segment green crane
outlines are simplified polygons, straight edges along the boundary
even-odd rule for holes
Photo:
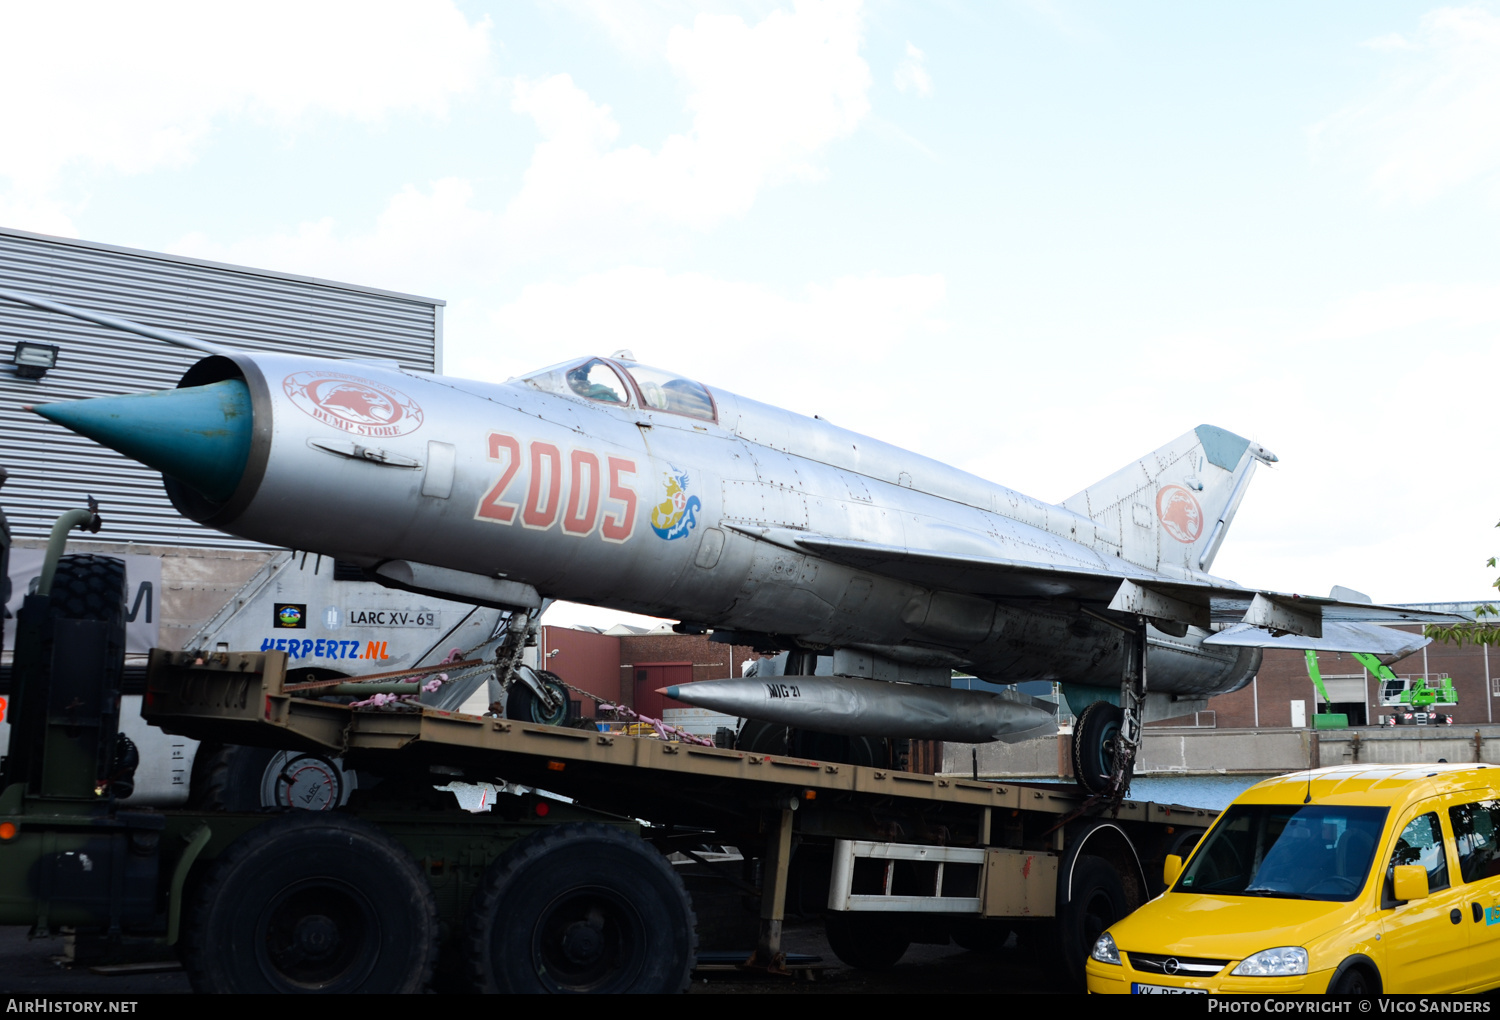
[[[1450,677],[1442,677],[1435,687],[1424,678],[1413,678],[1409,687],[1400,694],[1398,703],[1401,708],[1389,717],[1391,725],[1420,723],[1451,724],[1452,715],[1435,711],[1435,705],[1457,704],[1458,698]],[[1351,655],[1384,687],[1389,680],[1400,683],[1400,679],[1373,654],[1356,652]],[[1323,705],[1332,702],[1322,679],[1315,651],[1310,649],[1305,651],[1308,672]],[[1348,728],[1347,715],[1342,713],[1317,713],[1314,717],[1314,727],[1318,729],[1335,729]]]

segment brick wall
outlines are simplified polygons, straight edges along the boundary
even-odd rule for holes
[[[1291,726],[1291,701],[1298,700],[1305,702],[1306,724],[1311,726],[1317,695],[1307,673],[1304,655],[1301,651],[1267,650],[1255,682],[1242,690],[1210,699],[1207,707],[1215,712],[1217,727],[1249,727],[1257,725],[1264,727]],[[1446,710],[1454,716],[1455,725],[1488,723],[1500,719],[1500,708],[1492,694],[1492,681],[1500,675],[1500,647],[1488,649],[1471,645],[1457,646],[1436,642],[1391,666],[1397,676],[1426,675],[1434,679],[1445,673],[1451,676],[1458,695],[1458,706]],[[1363,673],[1361,665],[1349,654],[1319,653],[1319,669],[1324,676]],[[1379,704],[1379,684],[1371,677],[1367,685],[1366,708],[1368,725],[1375,725],[1379,715],[1390,712]],[[1420,628],[1402,628],[1416,632]]]

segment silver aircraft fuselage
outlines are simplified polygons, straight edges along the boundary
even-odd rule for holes
[[[519,582],[551,597],[770,636],[946,674],[953,667],[996,681],[1051,680],[1107,688],[1117,684],[1124,663],[1120,633],[1038,582],[1031,596],[916,581],[854,566],[796,544],[804,536],[975,559],[1002,558],[1065,571],[1119,571],[1175,579],[1199,573],[1161,560],[1158,540],[1134,545],[1119,524],[1037,500],[895,446],[715,388],[683,414],[652,406],[631,362],[589,359],[502,384],[412,374],[381,365],[271,354],[238,354],[199,363],[184,385],[237,376],[250,388],[254,427],[247,469],[231,497],[209,502],[181,479],[166,479],[172,499],[186,515],[226,532],[269,544],[311,550],[372,566],[393,558]],[[1178,637],[1152,630],[1151,691],[1199,699],[1247,684],[1261,657],[1255,648],[1203,646],[1208,630],[1194,627]],[[592,399],[569,384],[569,371],[586,364],[612,374],[620,401]]]

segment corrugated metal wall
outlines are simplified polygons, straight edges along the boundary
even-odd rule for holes
[[[0,229],[0,285],[240,348],[355,358],[392,359],[413,370],[441,371],[441,301],[159,254]],[[0,360],[8,361],[15,341],[25,339],[61,346],[58,367],[38,382],[0,372],[0,461],[11,475],[1,495],[16,538],[42,538],[59,512],[79,505],[89,493],[100,501],[106,528],[96,541],[245,548],[256,547],[187,521],[168,503],[158,474],[22,409],[23,405],[170,388],[201,354],[0,299]]]

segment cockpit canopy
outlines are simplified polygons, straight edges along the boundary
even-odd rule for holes
[[[522,378],[525,383],[543,391],[579,397],[603,404],[642,407],[709,421],[716,421],[716,409],[709,391],[701,384],[666,371],[630,362],[593,358],[551,366]]]

